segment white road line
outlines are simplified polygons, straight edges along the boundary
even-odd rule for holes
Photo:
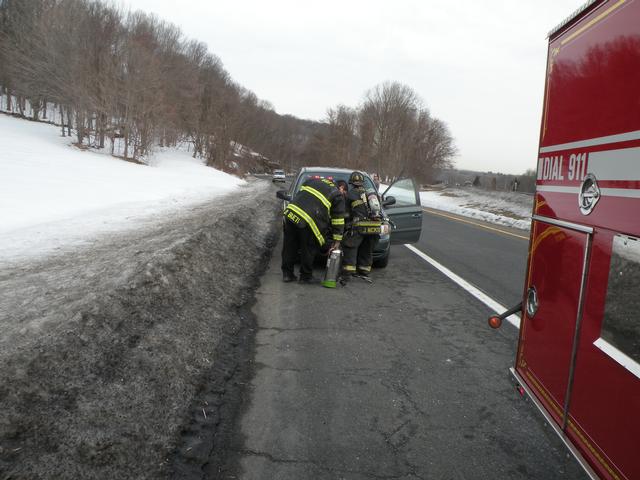
[[[465,290],[497,313],[502,313],[508,310],[508,309],[462,278],[429,256],[412,245],[404,244],[407,248],[438,270]],[[518,329],[520,325],[520,317],[514,314],[505,319]]]
[[[600,337],[592,344],[608,355],[614,360],[637,377],[640,378],[640,364],[608,342],[604,339]]]

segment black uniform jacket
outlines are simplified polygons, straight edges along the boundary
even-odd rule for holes
[[[349,213],[349,223],[357,222],[359,220],[364,220],[368,218],[369,214],[366,196],[366,190],[362,187],[351,187],[348,192],[347,199],[347,210]]]
[[[332,181],[325,179],[309,179],[304,182],[299,191],[288,205],[284,212],[284,217],[301,227],[309,226],[321,247],[331,240],[336,241],[342,240],[345,221],[345,202],[343,196]]]

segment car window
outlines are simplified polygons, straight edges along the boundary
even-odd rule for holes
[[[336,181],[341,180],[348,182],[351,173],[335,172],[311,172],[301,175],[292,193],[297,193],[300,187],[304,182],[310,178],[317,178],[321,179],[325,178],[331,180],[335,183]],[[368,192],[372,191],[376,192],[377,191],[370,177],[364,174],[364,182],[365,190]]]
[[[334,182],[341,180],[348,181],[349,177],[349,174],[345,174],[338,172],[311,172],[301,175],[295,187],[294,193],[297,193],[301,185],[306,181],[311,178],[328,179]]]
[[[413,180],[409,178],[401,179],[390,186],[385,193],[385,197],[393,196],[396,200],[395,207],[404,206],[410,206],[419,205],[416,197],[415,186]]]
[[[368,176],[364,176],[364,186],[366,191],[369,192],[377,192],[377,191],[373,182]]]

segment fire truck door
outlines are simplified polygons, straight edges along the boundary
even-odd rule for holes
[[[531,244],[524,313],[516,369],[559,425],[563,426],[575,361],[575,346],[579,335],[582,300],[592,233],[591,228],[534,215],[532,227],[533,233]]]

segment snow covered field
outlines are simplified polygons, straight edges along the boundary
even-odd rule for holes
[[[442,190],[433,190],[420,192],[422,206],[446,211],[492,223],[526,230],[530,229],[530,220],[534,196],[513,192],[493,192],[481,190],[474,188],[449,188]]]
[[[200,203],[238,188],[247,182],[238,178],[205,166],[187,152],[174,149],[162,149],[147,160],[148,166],[128,162],[111,157],[107,152],[101,153],[90,150],[80,150],[72,146],[73,137],[62,138],[58,127],[0,115],[0,256],[0,262],[48,253],[72,245],[78,245],[97,235],[109,232],[127,230],[152,219],[170,215],[189,205]]]

